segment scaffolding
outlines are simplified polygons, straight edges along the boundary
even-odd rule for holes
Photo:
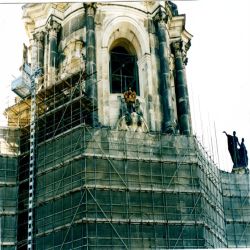
[[[123,248],[128,249],[163,248],[188,248],[221,247],[226,245],[225,238],[224,219],[222,200],[218,200],[216,191],[221,192],[217,185],[218,177],[213,172],[208,170],[210,176],[205,171],[209,166],[197,158],[197,152],[194,147],[193,137],[181,136],[177,137],[158,134],[153,135],[132,133],[104,129],[96,131],[86,126],[82,125],[52,140],[47,141],[39,145],[38,154],[36,201],[36,239],[37,249],[80,249],[84,247],[95,248]],[[58,245],[53,244],[59,239]]]
[[[226,223],[226,227],[228,246],[234,248],[245,248],[250,246],[250,181],[249,174],[233,174],[222,172],[222,179],[223,197]]]
[[[43,90],[37,93],[36,138],[37,143],[36,150],[35,188],[34,192],[33,249],[100,249],[136,249],[159,248],[217,248],[227,246],[225,231],[223,204],[221,195],[220,174],[218,169],[195,138],[191,136],[170,135],[159,133],[143,133],[124,131],[118,131],[114,128],[109,127],[101,128],[93,128],[88,125],[92,112],[96,109],[86,95],[84,90],[86,74],[79,72],[64,80],[57,81],[52,88]],[[14,123],[21,124],[20,149],[18,176],[19,189],[18,198],[18,249],[27,249],[29,185],[30,134],[29,123],[19,123],[17,114],[14,118]],[[21,112],[19,116],[24,121],[25,116]],[[24,110],[24,114],[29,114],[29,110]],[[18,109],[12,106],[9,110]],[[21,102],[29,103],[28,99]]]
[[[16,249],[17,239],[16,229],[17,225],[17,193],[18,187],[16,179],[17,175],[18,158],[19,148],[19,144],[18,140],[19,136],[18,131],[10,128],[1,127],[0,130],[0,198],[1,196],[0,203],[0,249],[12,250]]]
[[[179,249],[241,247],[250,246],[249,234],[249,176],[232,175],[220,172],[211,158],[197,140],[195,136],[171,135],[158,132],[146,132],[119,131],[113,126],[93,127],[89,125],[100,125],[92,123],[93,113],[97,111],[96,100],[90,99],[85,92],[85,81],[91,78],[94,88],[98,85],[97,76],[86,75],[85,68],[96,70],[95,59],[95,41],[93,34],[96,28],[87,26],[94,23],[94,17],[90,16],[87,9],[79,16],[74,6],[59,4],[60,13],[69,7],[68,16],[72,13],[74,17],[64,20],[57,39],[50,40],[50,34],[46,35],[45,43],[32,46],[32,68],[36,63],[44,65],[44,74],[38,81],[38,88],[31,94],[29,78],[30,71],[24,63],[22,77],[13,81],[12,90],[19,96],[15,105],[7,108],[8,126],[20,128],[18,130],[0,129],[0,230],[0,249],[59,249]],[[111,64],[110,81],[111,93],[123,93],[130,85],[140,97],[136,56],[120,49],[110,51]],[[149,36],[152,41],[153,55],[157,54],[157,40],[151,29]],[[34,19],[32,14],[30,18],[35,20],[35,32],[43,29],[43,18]],[[157,56],[152,58],[152,70],[158,71]],[[151,67],[150,58],[143,59],[147,60],[141,70],[145,71]],[[51,71],[51,60],[57,56],[60,62],[57,66],[55,60]],[[183,28],[185,40],[191,37]],[[44,20],[49,23],[54,20],[55,11],[51,19]],[[153,17],[148,14],[148,20],[150,25]],[[95,89],[88,95],[94,97]],[[82,63],[86,58],[90,61]],[[139,39],[135,44],[139,45]],[[221,175],[223,182],[221,186]]]

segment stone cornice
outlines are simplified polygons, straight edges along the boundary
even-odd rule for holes
[[[32,19],[37,19],[35,18],[40,17],[46,14],[48,10],[51,6],[51,4],[49,3],[43,3],[39,4],[26,4],[22,7],[23,11],[23,18],[24,18],[28,17]]]
[[[185,29],[186,16],[184,14],[182,15],[175,16],[171,19],[169,27],[170,38],[174,38],[181,37],[181,35],[184,39],[182,40],[188,41],[186,40],[191,40],[193,36]]]
[[[51,15],[55,16],[60,21],[63,17],[63,10],[67,10],[68,6],[69,8],[69,3],[58,4],[48,3],[37,3],[35,4],[26,4],[22,7],[23,11],[23,19],[25,24],[25,28],[28,35],[31,40],[34,32],[35,34],[36,30],[35,32],[36,29],[40,30],[43,29],[46,24],[48,19]]]
[[[181,36],[181,34],[185,28],[185,15],[179,15],[181,16],[176,16],[171,18],[169,25],[169,31],[170,39],[173,38],[177,38]]]
[[[182,42],[182,46],[181,51],[184,57],[184,61],[185,60],[187,51],[188,51],[191,45],[191,40],[193,36],[185,29],[185,25],[186,17],[185,15],[179,15],[177,16],[173,16],[171,20],[170,21],[169,30],[170,40],[172,44],[176,42],[176,41],[180,41]]]
[[[193,36],[194,35],[192,35],[187,31],[184,29],[181,34],[181,36],[182,40],[186,43],[189,43],[191,40]]]
[[[58,11],[62,13],[68,9],[70,5],[70,3],[51,3],[47,2],[49,3],[41,3],[31,4],[27,4],[22,7],[23,11],[23,18],[28,17],[35,19],[42,16],[46,16],[48,12],[49,9],[53,9],[54,11]]]

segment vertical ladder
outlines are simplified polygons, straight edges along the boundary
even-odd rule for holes
[[[30,87],[31,95],[31,101],[30,122],[30,148],[29,169],[29,184],[28,211],[28,237],[27,248],[28,250],[32,250],[33,248],[33,221],[34,213],[33,209],[34,205],[34,173],[36,162],[36,141],[35,136],[36,130],[35,132],[36,114],[36,79],[41,73],[41,69],[37,68],[31,76],[31,89]]]

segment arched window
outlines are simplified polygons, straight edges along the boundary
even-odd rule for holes
[[[140,95],[139,90],[138,69],[137,64],[137,60],[136,56],[128,52],[127,49],[121,46],[115,46],[110,52],[110,89],[111,93],[123,93],[128,90],[129,87],[136,92],[137,95]]]

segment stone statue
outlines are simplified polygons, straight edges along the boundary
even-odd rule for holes
[[[143,113],[141,108],[140,105],[140,101],[137,99],[136,98],[135,105],[135,112],[137,113],[138,117],[137,125],[140,126],[141,126],[142,122]]]
[[[172,12],[173,16],[177,16],[178,14],[178,10],[177,5],[170,1],[167,1],[167,2],[169,5]]]
[[[131,114],[135,111],[135,107],[136,93],[134,90],[133,92],[130,86],[129,89],[129,90],[124,93],[124,98],[127,108],[127,110],[125,116],[125,120],[127,125],[130,126],[132,123],[132,119]]]
[[[120,106],[120,111],[119,118],[120,118],[126,115],[127,111],[127,105],[124,98],[119,97],[120,101],[121,101]]]
[[[223,133],[225,133],[227,137],[228,146],[228,150],[230,154],[232,160],[234,164],[233,167],[238,167],[239,165],[240,160],[239,155],[238,146],[240,146],[238,139],[236,135],[236,133],[237,132],[233,131],[233,135],[231,135],[227,134],[224,130]]]
[[[28,63],[28,50],[27,46],[23,43],[23,64]]]
[[[240,166],[245,167],[249,166],[248,165],[248,157],[246,148],[244,143],[244,139],[243,137],[240,145],[239,154],[239,162]]]
[[[133,92],[130,86],[129,89],[129,90],[124,93],[124,98],[121,98],[120,110],[120,114],[119,116],[120,118],[124,117],[125,121],[127,126],[141,126],[143,121],[143,114],[142,110],[140,106],[140,102],[137,98],[136,100],[136,93],[134,90]]]
[[[134,90],[133,92],[130,86],[129,89],[129,90],[124,93],[124,98],[127,105],[127,109],[129,113],[131,113],[135,111],[135,110],[134,106],[136,98],[136,93]]]

